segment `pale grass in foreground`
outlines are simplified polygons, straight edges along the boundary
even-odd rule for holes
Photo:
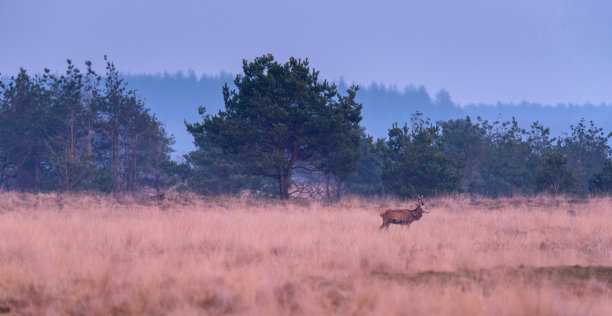
[[[160,203],[130,201],[116,202],[110,198],[91,196],[22,195],[13,193],[0,193],[0,313],[105,315],[114,314],[178,315],[201,314],[273,314],[475,315],[612,315],[612,269],[602,267],[591,270],[583,266],[612,266],[612,210],[609,197],[585,201],[548,197],[501,199],[440,198],[426,201],[430,212],[409,227],[391,226],[389,232],[379,232],[381,209],[411,207],[415,205],[391,200],[346,199],[334,204],[267,201],[252,199],[200,199],[195,197]]]

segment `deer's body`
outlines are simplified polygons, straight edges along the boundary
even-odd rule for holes
[[[419,196],[419,205],[414,209],[387,209],[380,212],[383,222],[379,229],[388,228],[390,224],[394,224],[410,226],[411,223],[418,220],[422,217],[423,213],[428,213],[424,204],[422,197]]]

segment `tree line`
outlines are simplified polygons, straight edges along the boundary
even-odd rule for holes
[[[108,60],[104,76],[96,75],[88,61],[83,73],[69,61],[64,75],[52,75],[48,69],[41,75],[31,76],[24,70],[1,86],[0,113],[0,188],[33,192],[46,191],[96,191],[119,194],[139,192],[145,188],[187,190],[206,195],[225,195],[246,194],[284,199],[292,197],[338,199],[342,194],[372,195],[392,195],[407,199],[417,194],[432,195],[463,193],[493,197],[542,193],[586,195],[607,194],[612,190],[612,163],[609,142],[611,135],[584,119],[571,126],[569,132],[557,137],[551,136],[549,129],[536,121],[527,129],[520,128],[517,121],[495,122],[470,117],[433,122],[416,111],[403,126],[396,123],[390,126],[387,137],[374,140],[360,124],[363,105],[355,101],[359,88],[355,85],[341,92],[335,84],[319,78],[319,72],[310,68],[309,61],[293,58],[280,64],[270,54],[243,62],[243,73],[236,76],[231,89],[227,83],[222,89],[224,108],[213,115],[200,106],[201,122],[184,123],[193,136],[196,149],[183,157],[184,161],[178,163],[170,159],[172,137],[167,135],[162,124],[146,107],[143,100],[123,81],[113,63]]]
[[[91,62],[85,62],[87,69],[83,72],[68,59],[65,73],[55,75],[47,68],[42,74],[30,75],[23,67],[19,73],[0,85],[0,189],[37,193],[52,191],[66,192],[81,191],[94,191],[117,194],[134,193],[146,186],[161,190],[169,180],[167,169],[172,165],[169,155],[173,141],[166,133],[160,120],[146,108],[144,102],[133,90],[129,90],[114,64],[105,57],[106,71],[102,76],[93,72]]]

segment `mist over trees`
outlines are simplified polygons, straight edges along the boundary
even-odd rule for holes
[[[410,86],[400,89],[380,84],[362,85],[356,97],[357,102],[363,104],[361,125],[366,128],[366,132],[375,138],[387,137],[388,130],[395,121],[401,124],[409,121],[411,115],[418,111],[435,122],[468,117],[474,118],[481,117],[489,121],[511,121],[514,116],[521,128],[529,129],[532,122],[536,121],[550,129],[551,136],[557,137],[568,131],[570,125],[575,124],[583,117],[608,131],[612,130],[612,104],[544,104],[533,102],[483,104],[479,103],[466,103],[460,104],[453,100],[451,93],[443,89],[439,91],[429,91],[423,86]],[[186,131],[183,121],[194,122],[201,120],[196,109],[199,105],[206,105],[207,113],[217,113],[224,105],[221,88],[226,82],[233,89],[233,75],[226,74],[198,76],[192,72],[171,74],[129,75],[124,76],[132,88],[137,89],[141,95],[146,97],[146,105],[163,120],[167,131],[175,136],[174,152],[173,157],[179,157],[194,149],[192,135]],[[338,91],[345,91],[351,85],[340,79],[337,83]]]
[[[91,191],[118,195],[174,189],[180,192],[189,190],[204,195],[251,195],[283,199],[294,198],[337,199],[346,194],[369,196],[390,195],[408,199],[417,195],[466,194],[493,197],[546,193],[583,196],[609,194],[612,190],[612,166],[609,127],[599,127],[593,120],[576,118],[564,132],[551,133],[551,128],[541,121],[530,122],[521,109],[531,109],[554,118],[558,115],[575,116],[574,106],[547,108],[532,104],[458,107],[444,89],[432,99],[423,88],[410,87],[403,95],[377,86],[366,89],[327,82],[306,60],[294,59],[279,64],[270,54],[243,62],[243,73],[221,86],[220,81],[211,99],[223,104],[192,104],[186,114],[168,98],[166,106],[174,110],[173,117],[198,117],[198,121],[185,119],[182,128],[191,135],[195,149],[183,155],[179,162],[170,159],[174,139],[167,134],[165,126],[108,59],[104,75],[95,74],[89,61],[84,72],[69,61],[63,74],[54,74],[49,70],[33,75],[24,70],[0,84],[0,189],[27,192],[68,192]],[[583,110],[587,118],[610,112],[608,106],[587,105]],[[399,108],[393,104],[409,97],[423,104],[416,110],[410,106]],[[506,120],[490,119],[494,111],[517,115]],[[475,111],[487,112],[486,116],[466,115]],[[387,101],[372,97],[386,92]],[[386,129],[384,135],[372,134],[375,129]],[[191,77],[192,88],[199,84]]]

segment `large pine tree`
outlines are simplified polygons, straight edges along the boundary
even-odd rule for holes
[[[234,154],[241,153],[248,158],[244,161],[250,173],[275,178],[278,182],[280,199],[289,199],[295,167],[300,166],[306,168],[313,166],[322,166],[321,161],[337,155],[339,159],[336,164],[355,164],[358,155],[351,155],[346,146],[358,148],[359,126],[362,106],[355,101],[356,87],[350,87],[346,96],[341,95],[333,84],[319,80],[319,72],[310,69],[308,61],[292,58],[284,64],[276,62],[270,54],[257,58],[252,62],[243,61],[243,75],[236,76],[234,83],[237,89],[231,91],[226,84],[223,89],[225,108],[216,115],[206,115],[202,123],[188,124],[187,128],[194,135],[202,133],[226,152]],[[325,164],[326,171],[335,172],[342,178],[347,174],[345,166]]]

